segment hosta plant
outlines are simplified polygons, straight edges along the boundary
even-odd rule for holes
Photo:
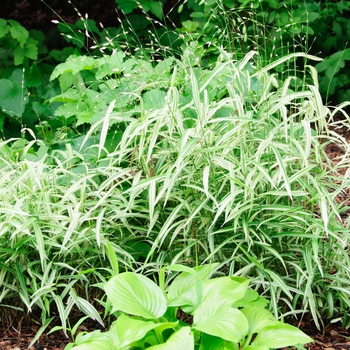
[[[194,268],[181,265],[173,265],[166,270],[182,272],[168,285],[164,284],[165,268],[159,273],[159,285],[143,275],[132,272],[126,272],[114,275],[105,285],[104,289],[115,314],[119,316],[107,332],[96,331],[87,334],[79,333],[74,344],[69,344],[66,349],[82,350],[99,349],[119,349],[186,350],[197,349],[201,350],[230,349],[249,349],[263,350],[307,343],[313,340],[296,327],[280,322],[268,311],[264,307],[267,301],[252,290],[248,289],[249,280],[244,278],[225,276],[210,279],[218,264],[209,264]]]

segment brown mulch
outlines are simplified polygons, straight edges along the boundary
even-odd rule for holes
[[[6,329],[0,325],[0,350],[22,350],[26,349],[33,350],[60,350],[64,349],[66,345],[72,341],[65,335],[63,331],[56,331],[49,335],[49,329],[47,332],[40,336],[39,340],[32,346],[28,348],[38,331],[40,326],[36,325],[31,326],[27,325],[24,327],[19,324],[20,328],[17,329],[13,326],[9,327]],[[101,325],[91,319],[86,319],[78,328],[78,333],[86,331],[91,332],[98,329],[103,330]],[[79,310],[75,315],[76,319],[75,321],[79,320],[79,318],[84,316]],[[24,321],[26,324],[30,323],[30,318]],[[59,319],[57,316],[57,325],[59,325]],[[106,321],[105,330],[108,329],[107,323]],[[68,330],[67,332],[68,336],[70,335]]]
[[[350,331],[337,324],[331,324],[325,328],[324,332],[320,332],[315,329],[310,329],[306,323],[300,325],[300,328],[307,334],[314,339],[314,343],[305,344],[305,348],[311,350],[337,350],[350,349]],[[36,333],[37,328],[33,327],[22,328],[20,333],[16,329],[0,330],[0,350],[22,350],[27,349],[29,345]],[[70,341],[60,330],[50,335],[43,334],[38,341],[30,350],[63,350],[64,348]],[[93,322],[91,322],[86,326],[82,326],[80,330],[92,331],[101,326],[94,327]]]
[[[28,347],[36,333],[37,329],[33,328],[23,328],[20,333],[13,329],[6,331],[0,331],[0,350],[17,350],[28,349]],[[30,350],[62,350],[69,341],[62,332],[59,331],[49,335],[43,335],[40,339],[35,345],[30,348]]]
[[[350,349],[350,334],[348,330],[338,324],[331,324],[326,327],[322,333],[315,329],[310,331],[309,327],[305,325],[301,325],[300,328],[302,330],[307,334],[314,339],[314,343],[305,344],[305,348],[312,350],[330,350],[335,349],[339,350],[346,349]]]

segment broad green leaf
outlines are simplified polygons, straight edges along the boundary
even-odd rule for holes
[[[194,323],[193,328],[202,332],[215,336],[220,337],[226,340],[234,342],[240,342],[242,338],[246,336],[248,332],[248,321],[240,310],[229,307],[224,307],[218,310],[217,309],[211,302],[202,303],[200,307],[195,310],[193,319]]]
[[[248,289],[246,293],[242,299],[236,301],[232,306],[235,307],[247,307],[256,306],[261,308],[265,308],[268,304],[268,300],[264,298],[259,296],[259,295],[256,291],[249,289]]]
[[[165,100],[166,94],[165,92],[158,89],[154,90],[148,91],[143,95],[143,99],[144,105],[145,110],[151,110],[158,109],[162,108],[165,104]]]
[[[27,57],[33,60],[37,60],[38,56],[38,48],[35,41],[31,42],[33,43],[27,43],[27,44],[24,49],[24,53],[25,57]]]
[[[8,22],[13,26],[10,29],[11,36],[18,41],[21,47],[23,47],[27,41],[27,40],[29,37],[29,32],[17,22],[13,20],[9,20]]]
[[[77,345],[79,346],[75,346],[71,349],[78,350],[115,350],[119,348],[117,348],[107,340],[101,341],[103,340],[98,340],[100,341],[93,341],[85,344]]]
[[[18,117],[22,116],[23,112],[24,112],[25,106],[28,101],[26,98],[28,94],[27,88],[19,84],[7,79],[0,79],[0,106],[5,113],[14,116]]]
[[[125,56],[125,52],[117,51],[110,56],[105,56],[97,60],[96,63],[98,70],[96,74],[96,79],[102,79],[107,76],[109,76],[115,74],[120,74],[123,70],[123,60]]]
[[[239,350],[238,344],[237,343],[229,342],[219,337],[217,337],[204,333],[203,333],[200,339],[200,346],[199,350]]]
[[[264,328],[267,326],[273,325],[280,324],[280,322],[276,320],[274,316],[267,310],[263,308],[262,308],[254,306],[250,307],[247,307],[242,309],[241,311],[246,317],[248,321],[249,327],[249,332],[251,335],[257,333],[258,333]]]
[[[76,346],[71,349],[78,350],[115,350],[120,348],[116,346],[114,339],[109,332],[102,333],[98,330],[81,336],[78,335],[75,342]]]
[[[115,324],[114,330],[115,328],[119,341],[119,346],[122,347],[126,346],[141,339],[151,330],[161,325],[161,324],[148,321],[138,320],[127,316],[123,314],[118,318]]]
[[[150,5],[150,10],[154,15],[160,19],[164,18],[163,17],[163,3],[159,1],[152,1],[148,4]]]
[[[137,1],[135,0],[116,0],[118,7],[125,15],[130,14],[133,10],[137,8]]]
[[[169,58],[163,60],[156,65],[155,70],[158,74],[164,74],[168,72],[171,68],[175,62],[175,60],[173,57],[169,57]]]
[[[184,285],[182,286],[178,285],[179,288],[176,292],[180,293],[175,297],[169,300],[168,305],[169,306],[179,306],[187,312],[192,313],[195,308],[199,305],[200,301],[196,293],[196,284],[202,282],[199,282],[190,278],[188,278],[189,284]],[[193,276],[189,276],[187,277],[191,277]]]
[[[92,112],[84,101],[79,101],[81,102],[67,102],[56,109],[55,114],[57,116],[62,116],[67,119],[72,116],[76,116],[77,118],[82,116],[86,119],[87,117],[87,122],[89,122],[91,118]]]
[[[8,25],[7,26],[7,21],[4,19],[0,18],[0,38],[4,37],[9,31],[10,29]]]
[[[249,284],[249,280],[246,279],[244,282],[238,282],[227,276],[205,281],[203,283],[203,303],[211,302],[211,307],[218,309],[225,306],[231,306],[238,300],[244,297],[246,293]]]
[[[198,282],[201,281],[206,280],[219,264],[214,264],[209,264],[201,266],[194,268],[194,272],[184,272],[177,276],[171,284],[168,290],[167,297],[169,301],[167,306],[190,306],[190,309],[186,310],[188,312],[192,312],[197,305],[198,305],[200,301],[197,294],[196,287]]]
[[[80,101],[81,99],[82,98],[80,93],[76,90],[72,88],[70,88],[63,93],[59,95],[57,95],[53,97],[48,101],[53,102],[74,102],[76,103]],[[65,73],[64,76],[69,76],[72,74]]]
[[[169,339],[163,344],[152,346],[146,349],[151,350],[194,350],[194,338],[190,327],[183,327],[178,331],[171,335]]]
[[[13,50],[14,62],[14,63],[16,66],[21,65],[23,64],[25,55],[24,48],[18,46]]]
[[[72,55],[68,57],[67,61],[56,66],[51,75],[50,79],[51,81],[58,77],[65,72],[71,72],[73,75],[83,70],[90,70],[94,67],[95,63],[95,59],[89,56],[78,56]]]
[[[242,348],[242,349],[247,350],[269,350],[269,348],[265,346],[259,346],[249,345],[247,346]]]
[[[155,283],[145,276],[130,272],[126,272],[121,274],[120,274],[113,277],[105,284],[105,290],[108,297],[111,301],[115,308],[126,313],[143,317],[149,319],[161,317],[165,312],[167,307],[165,298],[162,292]]]
[[[278,348],[290,346],[298,344],[305,344],[313,341],[312,339],[296,327],[286,324],[281,323],[279,324],[265,327],[257,336],[251,345],[256,346],[265,346],[269,348]]]

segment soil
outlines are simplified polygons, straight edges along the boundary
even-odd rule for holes
[[[305,348],[311,350],[337,350],[350,349],[350,331],[337,324],[332,324],[326,327],[324,331],[321,333],[315,329],[311,329],[307,323],[302,323],[299,328],[303,330],[307,334],[314,339],[314,343],[305,344]],[[0,350],[23,350],[28,348],[39,327],[27,327],[20,329],[16,329],[12,326],[11,329],[4,329],[0,330]],[[29,348],[31,350],[63,350],[70,341],[61,330],[51,334],[43,334],[35,345]],[[78,329],[81,331],[92,331],[102,326],[96,325],[92,320],[87,323],[86,322]]]

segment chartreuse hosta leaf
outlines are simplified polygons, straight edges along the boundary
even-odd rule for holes
[[[202,334],[200,341],[200,346],[199,350],[239,350],[239,347],[237,343],[234,343],[223,339],[219,337],[217,337],[204,333]]]
[[[281,323],[265,327],[265,328],[259,333],[251,344],[254,348],[257,346],[262,347],[275,348],[279,348],[299,344],[305,344],[313,341],[313,340],[296,327],[286,324]]]
[[[173,333],[165,343],[149,347],[148,350],[194,350],[194,338],[190,327],[186,326],[177,331],[178,332]]]
[[[213,264],[204,265],[187,271],[189,268],[176,277],[170,286],[167,291],[168,306],[181,306],[184,311],[191,313],[200,303],[202,298],[200,294],[201,286],[201,281],[208,280],[211,274],[216,268],[219,265],[215,263]],[[167,268],[174,271],[181,271],[178,265],[174,265]]]
[[[151,330],[160,327],[163,329],[170,328],[175,328],[178,322],[172,323],[168,322],[162,323],[156,323],[149,321],[145,321],[132,318],[122,314],[115,323],[115,327],[111,327],[111,331],[116,331],[117,337],[119,341],[119,347],[122,348],[128,345],[141,339]]]
[[[113,350],[118,349],[114,338],[110,332],[101,333],[99,329],[90,333],[84,335],[80,334],[77,337],[75,341],[76,346],[72,347],[72,349],[77,350],[97,350],[95,349],[104,350]]]
[[[180,306],[182,310],[188,313],[192,313],[210,298],[210,301],[213,313],[220,308],[224,306],[230,306],[238,300],[244,297],[248,287],[249,281],[245,279],[236,280],[232,277],[222,277],[211,280],[201,281],[191,278],[192,275],[182,274],[178,277],[182,284],[177,285],[173,290],[172,285],[177,282],[176,278],[169,289],[168,298],[169,299],[168,306]],[[174,298],[169,298],[169,293],[172,297],[177,296]]]
[[[105,285],[105,292],[115,308],[125,313],[143,317],[147,319],[153,319],[161,317],[165,312],[167,308],[166,300],[161,290],[155,283],[145,276],[129,272],[123,273],[112,277]]]
[[[232,277],[221,277],[216,279],[208,280],[203,282],[203,300],[205,303],[208,299],[216,309],[226,306],[231,306],[238,300],[244,297],[248,288],[249,280],[245,279],[241,279],[237,281]]]
[[[248,321],[249,327],[249,334],[253,335],[254,334],[261,332],[261,330],[268,326],[279,324],[280,324],[280,322],[276,320],[274,316],[267,310],[263,308],[254,306],[250,307],[246,307],[241,310],[243,314],[244,314]]]
[[[221,337],[222,339],[234,342],[240,342],[248,334],[248,322],[246,318],[240,310],[225,306],[219,309],[217,309],[211,299],[208,299],[207,302],[202,304],[194,313],[193,328],[200,331],[214,336]]]
[[[128,348],[131,344],[135,343],[145,337],[149,331],[158,328],[161,334],[163,330],[170,328],[175,328],[179,322],[171,322],[157,323],[149,321],[145,321],[126,316],[123,313],[116,322],[114,322],[109,331],[110,332],[100,333],[100,331],[96,331],[76,339],[76,346],[71,349],[86,350],[96,349],[107,350],[120,350]]]

